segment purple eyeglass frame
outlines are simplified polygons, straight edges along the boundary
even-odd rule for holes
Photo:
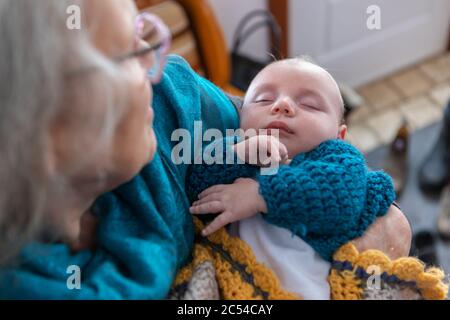
[[[145,20],[146,20],[154,25],[156,30],[160,35],[161,41],[154,45],[144,48],[138,50],[112,59],[117,62],[121,62],[129,59],[143,56],[155,50],[159,50],[161,54],[159,58],[158,64],[148,71],[148,76],[152,84],[158,83],[160,81],[168,53],[171,46],[171,33],[169,29],[166,25],[158,16],[148,13],[140,13],[136,18],[135,22],[136,34],[138,34],[141,27],[140,24]],[[152,71],[156,66],[156,73],[152,73]]]

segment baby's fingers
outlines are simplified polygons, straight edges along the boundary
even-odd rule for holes
[[[201,199],[211,194],[222,191],[224,187],[224,185],[215,185],[208,188],[201,192],[198,196],[199,199]]]
[[[191,206],[189,210],[191,214],[205,214],[222,212],[224,209],[222,202],[218,201],[211,201],[209,202],[197,205]]]
[[[228,212],[224,212],[218,216],[207,226],[202,230],[202,234],[203,236],[207,236],[217,231],[221,228],[232,222],[233,222],[232,215]]]
[[[288,151],[286,147],[283,143],[279,142],[279,150],[281,161],[281,163],[286,163],[288,159]]]
[[[271,140],[270,143],[271,162],[271,163],[276,162],[274,163],[278,163],[281,161],[282,157],[282,155],[279,141],[275,140]]]
[[[281,160],[278,143],[274,141],[270,140],[267,140],[266,152],[265,153],[263,149],[260,149],[259,153],[260,151],[259,157],[261,166],[269,166],[274,163],[279,163]]]
[[[215,201],[222,201],[223,196],[221,192],[217,192],[215,193],[209,194],[196,201],[195,200],[192,204],[192,206],[195,206],[210,202]]]

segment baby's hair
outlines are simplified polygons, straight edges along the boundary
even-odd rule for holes
[[[267,53],[271,58],[272,60],[269,64],[279,61],[279,60],[275,55],[271,53]]]
[[[311,56],[305,54],[296,56],[296,57],[291,58],[279,59],[274,55],[270,53],[267,54],[272,58],[272,60],[268,65],[275,63],[284,61],[287,62],[306,62],[319,66],[314,60]]]
[[[311,56],[304,54],[303,54],[290,59],[291,60],[305,62],[311,63],[311,64],[319,66],[319,65]]]

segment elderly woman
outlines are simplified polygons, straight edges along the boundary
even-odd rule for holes
[[[188,164],[176,165],[171,161],[171,151],[174,145],[170,138],[174,129],[183,128],[193,132],[194,121],[203,120],[203,128],[232,129],[239,127],[236,110],[220,89],[198,76],[180,58],[170,58],[159,84],[168,43],[166,29],[152,16],[138,16],[132,0],[87,1],[83,0],[2,0],[0,4],[0,74],[2,78],[0,90],[0,182],[0,256],[2,268],[0,280],[0,298],[84,298],[93,299],[116,298],[165,298],[177,271],[186,261],[192,248],[193,226],[184,186]],[[357,243],[359,249],[379,248],[393,257],[408,254],[411,230],[399,209],[392,207],[386,216],[379,219]],[[81,29],[67,28],[68,7],[78,5],[82,13]],[[80,267],[82,280],[80,290],[71,290],[67,285],[71,265]],[[89,250],[77,250],[92,237],[92,214],[100,220],[95,232],[96,247]],[[150,25],[158,42],[152,46],[141,39],[143,25]],[[154,131],[152,127],[153,113],[151,104],[155,113]]]

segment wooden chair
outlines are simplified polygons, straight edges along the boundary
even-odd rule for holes
[[[173,37],[171,52],[182,56],[187,60],[194,70],[207,78],[227,92],[233,95],[242,96],[242,92],[230,84],[231,72],[231,61],[222,30],[217,21],[214,13],[207,0],[135,0],[139,10],[142,12],[149,12],[157,15],[168,25]]]

